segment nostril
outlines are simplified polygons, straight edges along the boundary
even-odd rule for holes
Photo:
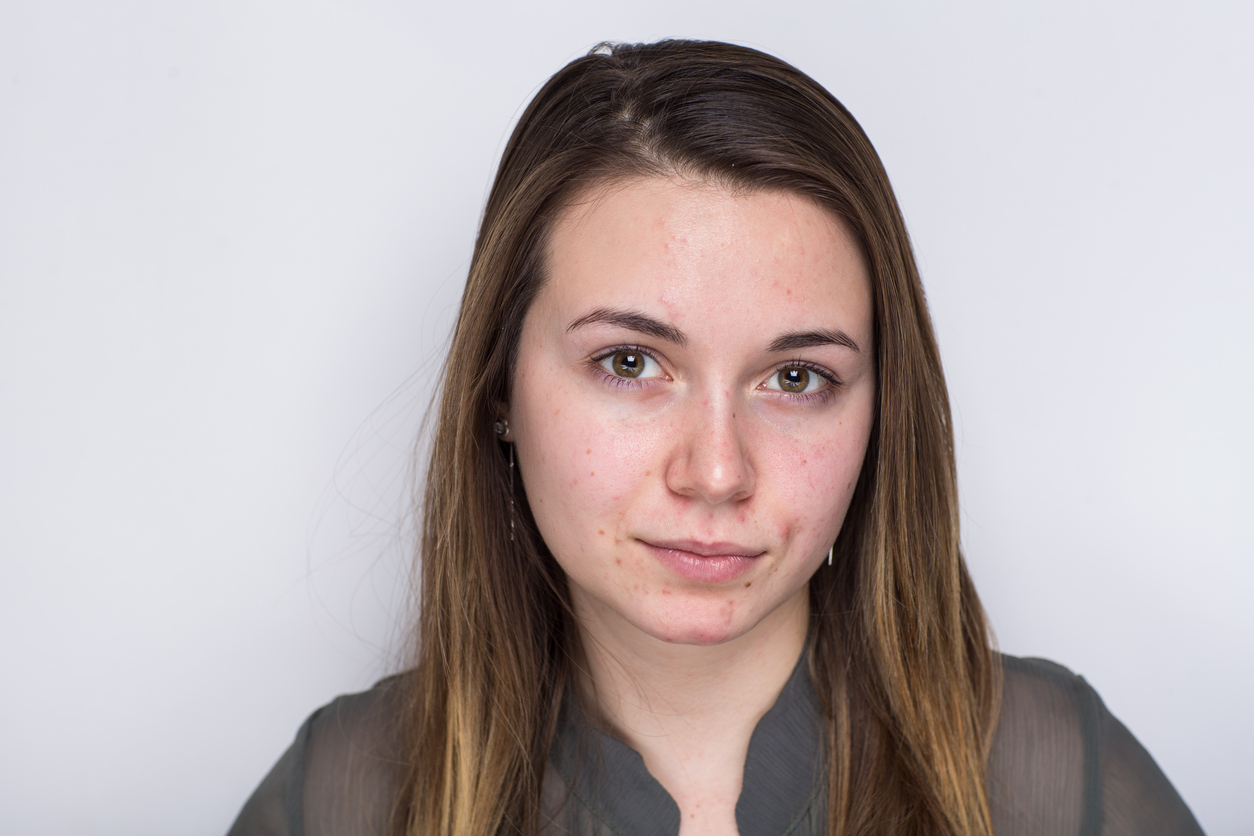
[[[713,505],[750,496],[753,489],[753,471],[749,458],[749,452],[738,417],[744,412],[732,408],[730,393],[723,392],[721,397],[713,395],[701,399],[677,426],[671,460],[666,470],[666,482],[674,493]]]

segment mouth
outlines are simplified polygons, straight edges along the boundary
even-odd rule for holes
[[[688,580],[708,584],[725,583],[737,579],[749,571],[765,552],[738,544],[725,542],[703,542],[687,540],[661,541],[650,541],[640,540],[647,550],[661,563],[676,574]]]
[[[708,543],[692,540],[650,541],[640,540],[645,544],[652,547],[686,553],[701,557],[757,557],[765,552],[760,549],[756,549],[729,542],[712,542]]]

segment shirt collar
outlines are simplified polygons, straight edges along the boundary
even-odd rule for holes
[[[808,654],[804,652],[774,704],[760,720],[751,737],[747,753],[742,790],[736,806],[737,825],[742,836],[784,834],[826,794],[818,792],[823,771],[822,722],[809,673]],[[677,833],[681,817],[676,803],[648,771],[641,756],[627,744],[594,726],[572,698],[564,706],[558,733],[551,752],[552,764],[571,793],[566,804],[578,804],[613,830],[627,835]]]

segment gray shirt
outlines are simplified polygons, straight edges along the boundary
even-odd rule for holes
[[[1081,677],[1050,661],[1002,656],[1005,688],[989,766],[989,800],[997,836],[1168,836],[1202,834],[1195,819],[1146,750],[1105,707],[1096,693]],[[228,836],[382,836],[396,791],[396,754],[390,750],[397,682],[390,678],[364,693],[341,697],[315,712],[303,725],[292,744],[245,805]],[[543,788],[544,833],[643,836],[678,833],[679,807],[647,770],[640,755],[623,742],[595,728],[572,703],[563,712]],[[777,700],[757,726],[750,741],[736,815],[740,836],[809,836],[825,832],[827,795],[819,710],[806,665],[800,662]]]

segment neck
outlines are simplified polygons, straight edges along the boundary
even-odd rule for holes
[[[576,606],[585,663],[577,683],[583,703],[596,722],[640,753],[649,771],[680,805],[687,826],[689,809],[721,806],[729,817],[739,794],[749,740],[761,717],[772,707],[793,671],[804,646],[808,624],[808,590],[804,589],[744,634],[715,646],[675,645],[642,632],[613,614]]]

